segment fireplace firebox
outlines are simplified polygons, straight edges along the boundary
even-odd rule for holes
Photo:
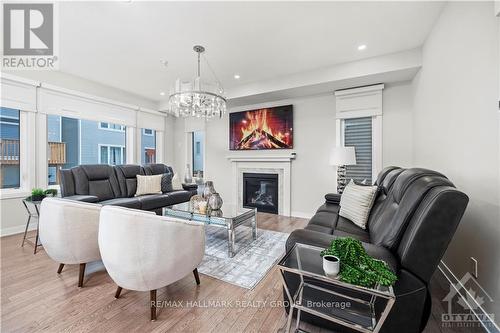
[[[256,208],[260,212],[264,212],[278,214],[278,174],[254,173],[243,173],[243,206],[249,208]]]

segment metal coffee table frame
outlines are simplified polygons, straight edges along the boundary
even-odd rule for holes
[[[252,236],[255,241],[257,237],[257,208],[247,208],[243,209],[242,213],[234,217],[223,217],[211,216],[208,214],[203,214],[172,207],[165,207],[163,213],[164,216],[169,216],[203,223],[207,225],[212,225],[218,227],[224,228],[227,230],[228,240],[228,257],[234,257],[235,241],[235,228],[250,221],[252,229]]]
[[[388,315],[395,301],[395,296],[392,286],[388,287],[388,291],[378,290],[379,284],[373,288],[367,288],[346,283],[336,279],[303,270],[301,266],[300,257],[297,252],[298,269],[285,266],[286,259],[291,255],[292,251],[298,251],[298,247],[303,247],[315,250],[322,251],[322,248],[299,243],[296,243],[292,249],[279,261],[278,266],[280,270],[283,285],[290,304],[290,307],[285,330],[286,333],[290,332],[294,309],[297,309],[297,316],[296,320],[295,331],[303,331],[299,329],[301,311],[306,312],[346,327],[365,333],[378,332]],[[372,325],[369,327],[364,327],[358,324],[331,315],[325,314],[307,307],[302,304],[302,299],[304,288],[312,288],[333,295],[339,296],[345,299],[364,304],[370,307],[372,316]],[[343,294],[333,290],[326,289],[316,285],[304,281],[304,277],[315,279],[343,288],[371,296],[369,303],[365,300]],[[285,272],[293,273],[300,276],[300,285],[292,296],[284,276]],[[377,321],[374,305],[378,296],[387,300],[385,307]]]

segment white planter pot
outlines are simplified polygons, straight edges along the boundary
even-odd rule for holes
[[[323,269],[326,275],[333,278],[337,276],[340,270],[340,260],[338,257],[331,255],[327,255],[323,256]]]

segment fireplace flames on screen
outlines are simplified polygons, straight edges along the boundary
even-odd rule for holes
[[[246,117],[241,122],[241,139],[237,144],[237,149],[259,149],[290,148],[291,134],[292,129],[286,129],[286,131],[275,129],[284,127],[279,123],[280,119],[274,119],[268,115],[267,109],[263,109],[251,112],[246,112]]]

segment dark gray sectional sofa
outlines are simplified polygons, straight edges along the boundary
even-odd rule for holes
[[[327,248],[335,237],[352,237],[360,240],[369,255],[385,261],[399,277],[394,287],[396,301],[386,321],[382,327],[380,332],[422,332],[430,315],[431,301],[428,284],[450,242],[466,208],[468,201],[468,196],[455,188],[451,181],[438,172],[419,168],[407,169],[396,167],[387,167],[379,174],[376,182],[379,192],[370,214],[366,230],[357,226],[349,220],[339,215],[341,197],[336,194],[325,195],[326,203],[319,208],[306,227],[292,232],[286,242],[286,251],[290,250],[296,242]],[[317,325],[327,327],[337,332],[352,332],[352,331],[303,312],[301,319]],[[292,287],[290,293],[294,294],[300,282],[297,276],[287,272],[285,278]],[[331,288],[328,284],[322,284],[326,288]]]
[[[167,173],[173,174],[172,168],[163,164],[149,164],[144,166],[136,165],[124,165],[112,166],[99,164],[97,165],[82,165],[74,167],[70,169],[61,170],[61,196],[67,199],[69,199],[105,205],[113,205],[144,210],[153,211],[160,213],[161,208],[172,205],[184,202],[189,201],[192,195],[196,194],[196,186],[189,185],[183,185],[184,190],[176,190],[160,194],[154,194],[135,197],[137,185],[137,175],[155,175]]]

